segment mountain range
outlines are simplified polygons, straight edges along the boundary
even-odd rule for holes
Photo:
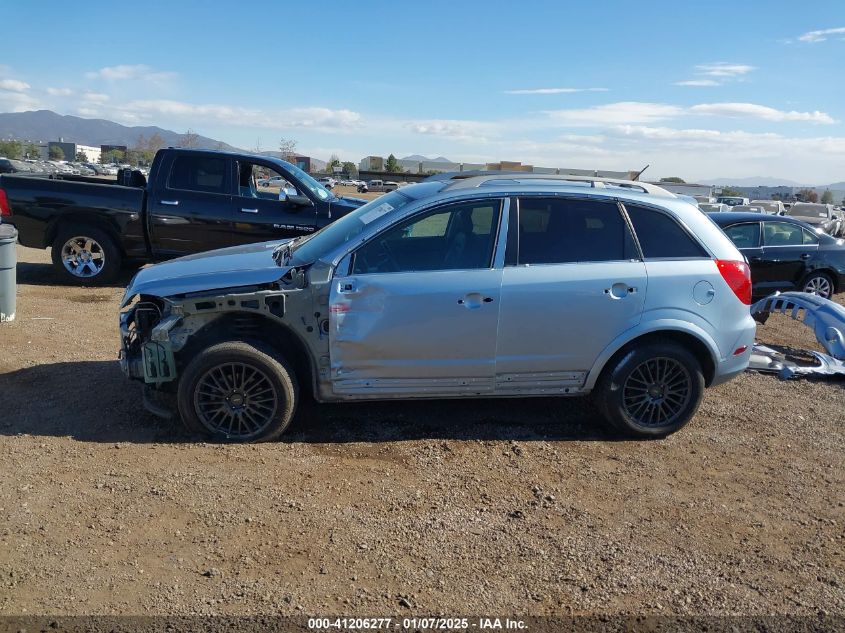
[[[801,187],[810,187],[815,186],[781,178],[763,177],[732,178],[729,177],[721,178],[704,179],[699,181],[701,184],[712,185],[743,186],[763,186],[774,187],[778,186]]]
[[[183,134],[155,126],[126,126],[103,119],[89,119],[68,115],[61,115],[48,110],[12,113],[0,113],[0,138],[41,142],[53,141],[61,138],[68,142],[95,146],[104,144],[134,146],[141,135],[148,139],[156,133],[164,140],[165,146],[177,146]],[[197,147],[207,149],[238,150],[233,146],[211,138],[198,136]]]
[[[444,157],[440,156],[436,158],[429,158],[425,156],[416,154],[411,154],[413,155],[405,156],[399,160],[406,160],[420,162],[441,162],[450,163],[453,162]]]

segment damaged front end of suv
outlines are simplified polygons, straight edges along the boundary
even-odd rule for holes
[[[133,279],[124,295],[120,315],[121,347],[119,358],[122,370],[130,378],[142,382],[145,408],[158,416],[171,418],[178,408],[183,420],[188,406],[180,407],[177,387],[188,366],[201,351],[225,341],[272,341],[303,375],[314,375],[309,358],[318,356],[322,348],[327,355],[328,312],[311,309],[320,303],[311,293],[320,286],[311,286],[306,279],[310,266],[286,266],[288,241],[229,248],[179,259],[142,270]],[[215,412],[209,416],[222,424],[224,434],[236,439],[261,425],[262,418],[276,413],[263,410],[257,389],[272,378],[264,368],[250,364],[247,359],[231,362],[231,371],[209,377],[208,398],[199,409]]]

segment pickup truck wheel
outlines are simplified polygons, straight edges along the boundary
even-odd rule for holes
[[[218,441],[241,442],[256,442],[273,440],[282,434],[292,421],[298,400],[298,387],[294,373],[283,359],[262,344],[234,341],[215,344],[199,352],[187,366],[179,383],[177,398],[180,416],[188,428]]]
[[[700,364],[693,354],[673,341],[658,341],[633,347],[613,360],[600,379],[596,394],[598,406],[608,421],[625,434],[645,438],[657,438],[664,437],[682,428],[695,414],[704,393],[704,379]]]
[[[114,241],[105,231],[91,226],[61,227],[52,244],[51,255],[54,266],[62,273],[65,280],[82,285],[100,285],[112,281],[120,271],[121,263],[121,254]]]

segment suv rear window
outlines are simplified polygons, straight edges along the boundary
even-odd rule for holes
[[[663,258],[682,259],[707,257],[707,254],[700,245],[696,243],[678,223],[675,219],[664,213],[644,207],[626,203],[625,207],[633,225],[635,233],[640,244],[645,259]]]
[[[519,244],[517,260],[519,264],[541,264],[587,262],[620,261],[636,258],[636,251],[630,231],[615,202],[538,198],[520,198],[519,203]]]
[[[172,164],[168,185],[169,189],[174,189],[223,194],[227,193],[226,180],[227,160],[223,158],[200,156],[180,156],[175,158]]]

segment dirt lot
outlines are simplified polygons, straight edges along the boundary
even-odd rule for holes
[[[784,614],[845,613],[845,468],[845,381],[794,381],[750,374],[708,392],[697,418],[681,432],[663,441],[621,441],[598,424],[591,406],[580,400],[477,401],[325,406],[298,422],[282,442],[257,446],[203,445],[143,411],[137,386],[124,380],[115,359],[118,345],[116,315],[122,288],[70,288],[57,285],[45,252],[20,248],[18,319],[0,331],[0,614],[411,614],[569,613]],[[762,342],[814,345],[812,333],[780,316],[758,330]]]

